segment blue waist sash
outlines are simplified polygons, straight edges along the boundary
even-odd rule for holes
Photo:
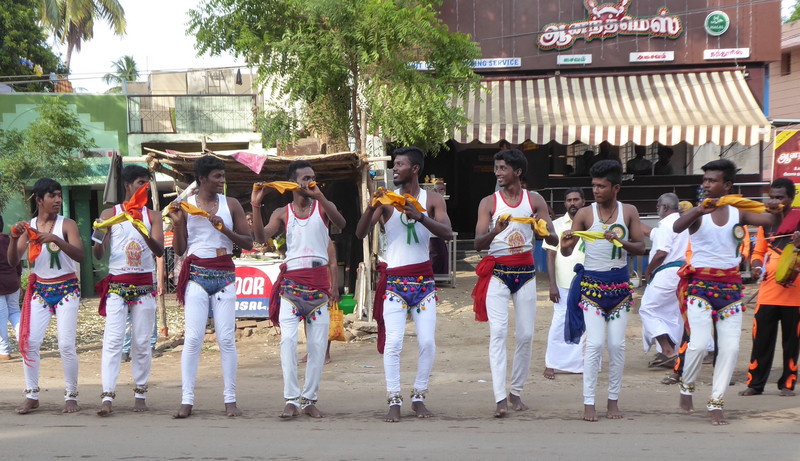
[[[606,271],[587,271],[582,264],[576,264],[574,270],[576,274],[571,283],[567,300],[567,309],[565,323],[565,341],[570,344],[579,344],[581,337],[585,331],[584,312],[580,305],[582,296],[582,282],[584,278],[588,278],[605,283],[614,284],[628,283],[630,279],[627,265],[623,267]],[[600,308],[611,310],[631,296],[630,291],[620,290],[603,290],[605,299],[597,303]]]

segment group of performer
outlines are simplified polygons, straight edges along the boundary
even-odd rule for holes
[[[480,202],[475,233],[475,250],[488,250],[476,269],[478,280],[473,292],[475,319],[489,322],[489,356],[496,417],[528,409],[521,396],[530,370],[536,310],[536,278],[533,250],[537,236],[546,242],[550,300],[555,304],[545,359],[544,378],[555,379],[556,370],[583,374],[583,420],[597,421],[596,390],[603,349],[608,347],[608,419],[622,418],[619,401],[625,358],[625,333],[634,293],[628,269],[628,254],[644,255],[646,233],[653,243],[640,310],[645,351],[654,345],[660,350],[656,365],[674,365],[679,377],[680,409],[693,413],[693,394],[706,350],[713,344],[715,359],[711,397],[706,406],[713,424],[724,424],[723,401],[738,355],[744,299],[741,274],[743,226],[761,226],[753,263],[755,275],[765,274],[753,329],[753,350],[745,395],[762,394],[772,361],[778,320],[782,323],[785,368],[778,385],[783,395],[792,395],[797,376],[798,324],[797,289],[775,282],[775,261],[789,242],[800,247],[800,213],[791,209],[795,186],[788,180],[775,180],[767,203],[752,209],[727,201],[737,167],[726,159],[703,165],[703,201],[681,213],[677,196],[665,193],[658,200],[659,226],[651,228],[641,222],[636,207],[618,201],[623,166],[613,159],[596,162],[589,170],[594,203],[587,207],[580,187],[565,192],[566,215],[552,222],[544,198],[521,187],[528,161],[520,150],[508,149],[494,155],[494,169],[499,189]],[[185,255],[177,287],[178,300],[184,306],[185,336],[181,359],[182,399],[174,418],[188,418],[192,413],[199,358],[210,311],[220,350],[225,411],[229,417],[242,415],[236,403],[235,284],[234,245],[247,249],[285,231],[287,250],[270,298],[269,316],[280,327],[285,406],[280,418],[291,418],[301,413],[317,418],[325,416],[316,406],[330,329],[328,307],[333,291],[328,274],[331,223],[341,229],[346,220],[317,184],[313,165],[303,160],[290,163],[287,174],[293,201],[273,211],[265,226],[261,211],[266,189],[257,183],[251,195],[252,235],[241,203],[224,195],[225,164],[214,156],[203,156],[194,163],[198,193],[169,206],[176,255]],[[414,146],[393,152],[394,191],[377,190],[357,224],[355,235],[362,240],[379,224],[386,235],[387,248],[379,270],[373,314],[378,324],[378,351],[382,353],[389,410],[384,421],[400,422],[403,396],[399,364],[407,317],[414,319],[419,352],[416,377],[409,392],[412,410],[419,419],[433,416],[425,404],[436,347],[437,294],[428,250],[431,235],[447,241],[454,237],[443,196],[420,188],[419,177],[424,168],[424,153]],[[141,166],[124,167],[125,202],[101,213],[92,254],[99,259],[109,253],[109,275],[96,288],[101,298],[99,313],[106,317],[102,356],[101,416],[112,414],[128,312],[132,320],[132,369],[134,385],[134,411],[145,411],[151,360],[149,340],[154,324],[156,303],[155,258],[164,255],[162,216],[146,207],[150,172]],[[24,298],[18,335],[26,382],[26,399],[16,412],[24,415],[39,407],[39,350],[51,317],[57,317],[58,341],[66,383],[64,412],[78,412],[78,364],[75,342],[80,291],[75,266],[85,260],[76,222],[59,216],[62,204],[61,185],[50,179],[41,179],[32,187],[37,207],[36,218],[12,226],[7,262],[16,266],[26,250],[33,268]],[[304,386],[299,385],[297,345],[300,325],[305,324],[308,351]],[[506,352],[511,300],[515,315],[515,344],[508,389]]]

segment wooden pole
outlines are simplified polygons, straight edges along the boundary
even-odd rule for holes
[[[363,318],[364,309],[367,309],[368,320],[372,320],[372,306],[367,307],[368,300],[372,298],[370,295],[371,293],[372,279],[371,275],[372,255],[370,249],[369,238],[362,239],[362,247],[364,267],[363,273],[359,274],[364,280],[361,286],[365,288],[365,293],[360,296],[365,302],[359,303],[358,310],[359,308],[358,317],[359,319]],[[368,201],[371,196],[368,186],[369,170],[369,163],[364,161],[362,165],[361,183],[360,187],[361,203],[362,212],[366,211],[368,205]],[[362,152],[362,159],[366,157]]]
[[[157,298],[157,310],[161,327],[159,330],[159,336],[164,337],[168,337],[169,333],[167,321],[165,298],[166,286],[166,273],[165,256],[156,258],[157,270],[157,280],[159,291]],[[153,204],[153,209],[160,218],[160,203],[157,184],[155,177],[155,170],[150,163],[148,165],[152,173],[150,184],[151,193]]]

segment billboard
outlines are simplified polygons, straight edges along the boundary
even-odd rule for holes
[[[268,308],[272,287],[280,272],[279,264],[255,260],[245,262],[240,260],[236,262],[235,276],[236,280],[236,318],[269,318]]]
[[[786,178],[795,183],[795,187],[798,191],[792,206],[800,206],[800,174],[800,132],[796,130],[785,130],[777,133],[775,137],[775,151],[773,165],[773,181],[778,178]]]

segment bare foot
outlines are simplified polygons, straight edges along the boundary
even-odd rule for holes
[[[97,411],[97,415],[102,417],[110,414],[113,412],[112,403],[111,401],[103,401],[100,410]]]
[[[146,400],[143,398],[135,398],[134,401],[134,407],[133,411],[136,412],[144,412],[149,411],[149,409],[146,404]]]
[[[795,392],[794,391],[790,389],[785,388],[780,390],[780,396],[795,396]]]
[[[713,425],[725,425],[729,424],[724,418],[722,409],[708,410],[708,414],[711,419]]]
[[[545,368],[543,375],[546,379],[551,380],[555,379],[555,375],[554,370],[553,368]]]
[[[386,422],[390,422],[394,423],[399,422],[401,418],[400,413],[401,405],[391,405],[389,411],[386,416],[384,420]]]
[[[501,418],[505,416],[508,410],[508,399],[504,399],[499,402],[497,402],[497,405],[496,410],[494,414],[494,417],[499,418]]]
[[[39,407],[39,401],[37,400],[26,398],[22,405],[15,410],[17,414],[27,414]]]
[[[694,412],[692,395],[688,395],[680,394],[679,406],[681,410],[688,414],[693,414]]]
[[[593,422],[597,422],[598,420],[595,407],[594,405],[584,405],[584,412],[583,419],[584,421]]]
[[[307,363],[308,359],[308,353],[298,360],[298,363]]]
[[[755,389],[749,387],[744,390],[739,392],[740,397],[741,396],[750,396],[759,395],[763,393],[763,391],[759,391]]]
[[[516,411],[524,411],[529,409],[530,408],[521,401],[521,397],[510,393],[508,401],[509,400],[511,404],[513,409]]]
[[[297,416],[299,414],[298,407],[295,405],[291,403],[287,403],[283,411],[279,416],[280,418],[285,419]]]
[[[323,363],[327,364],[331,363],[331,358],[329,353],[326,353],[325,362]]]
[[[622,419],[623,415],[618,406],[618,400],[614,400],[608,399],[607,404],[607,419]]]
[[[76,400],[66,400],[65,403],[62,413],[73,413],[77,412],[81,410],[81,409],[80,405],[79,407]]]
[[[302,411],[302,413],[310,416],[313,418],[324,418],[325,416],[322,412],[317,409],[315,405],[307,405]]]
[[[182,419],[187,418],[191,416],[192,412],[193,405],[183,404],[182,403],[179,410],[177,413],[173,414],[173,418],[178,419]]]
[[[417,418],[429,418],[434,416],[426,407],[423,402],[419,401],[415,402],[412,402],[412,410],[414,410],[416,414]]]
[[[237,417],[242,415],[242,411],[238,408],[236,402],[233,402],[229,403],[225,403],[225,407],[226,415],[229,417]]]

